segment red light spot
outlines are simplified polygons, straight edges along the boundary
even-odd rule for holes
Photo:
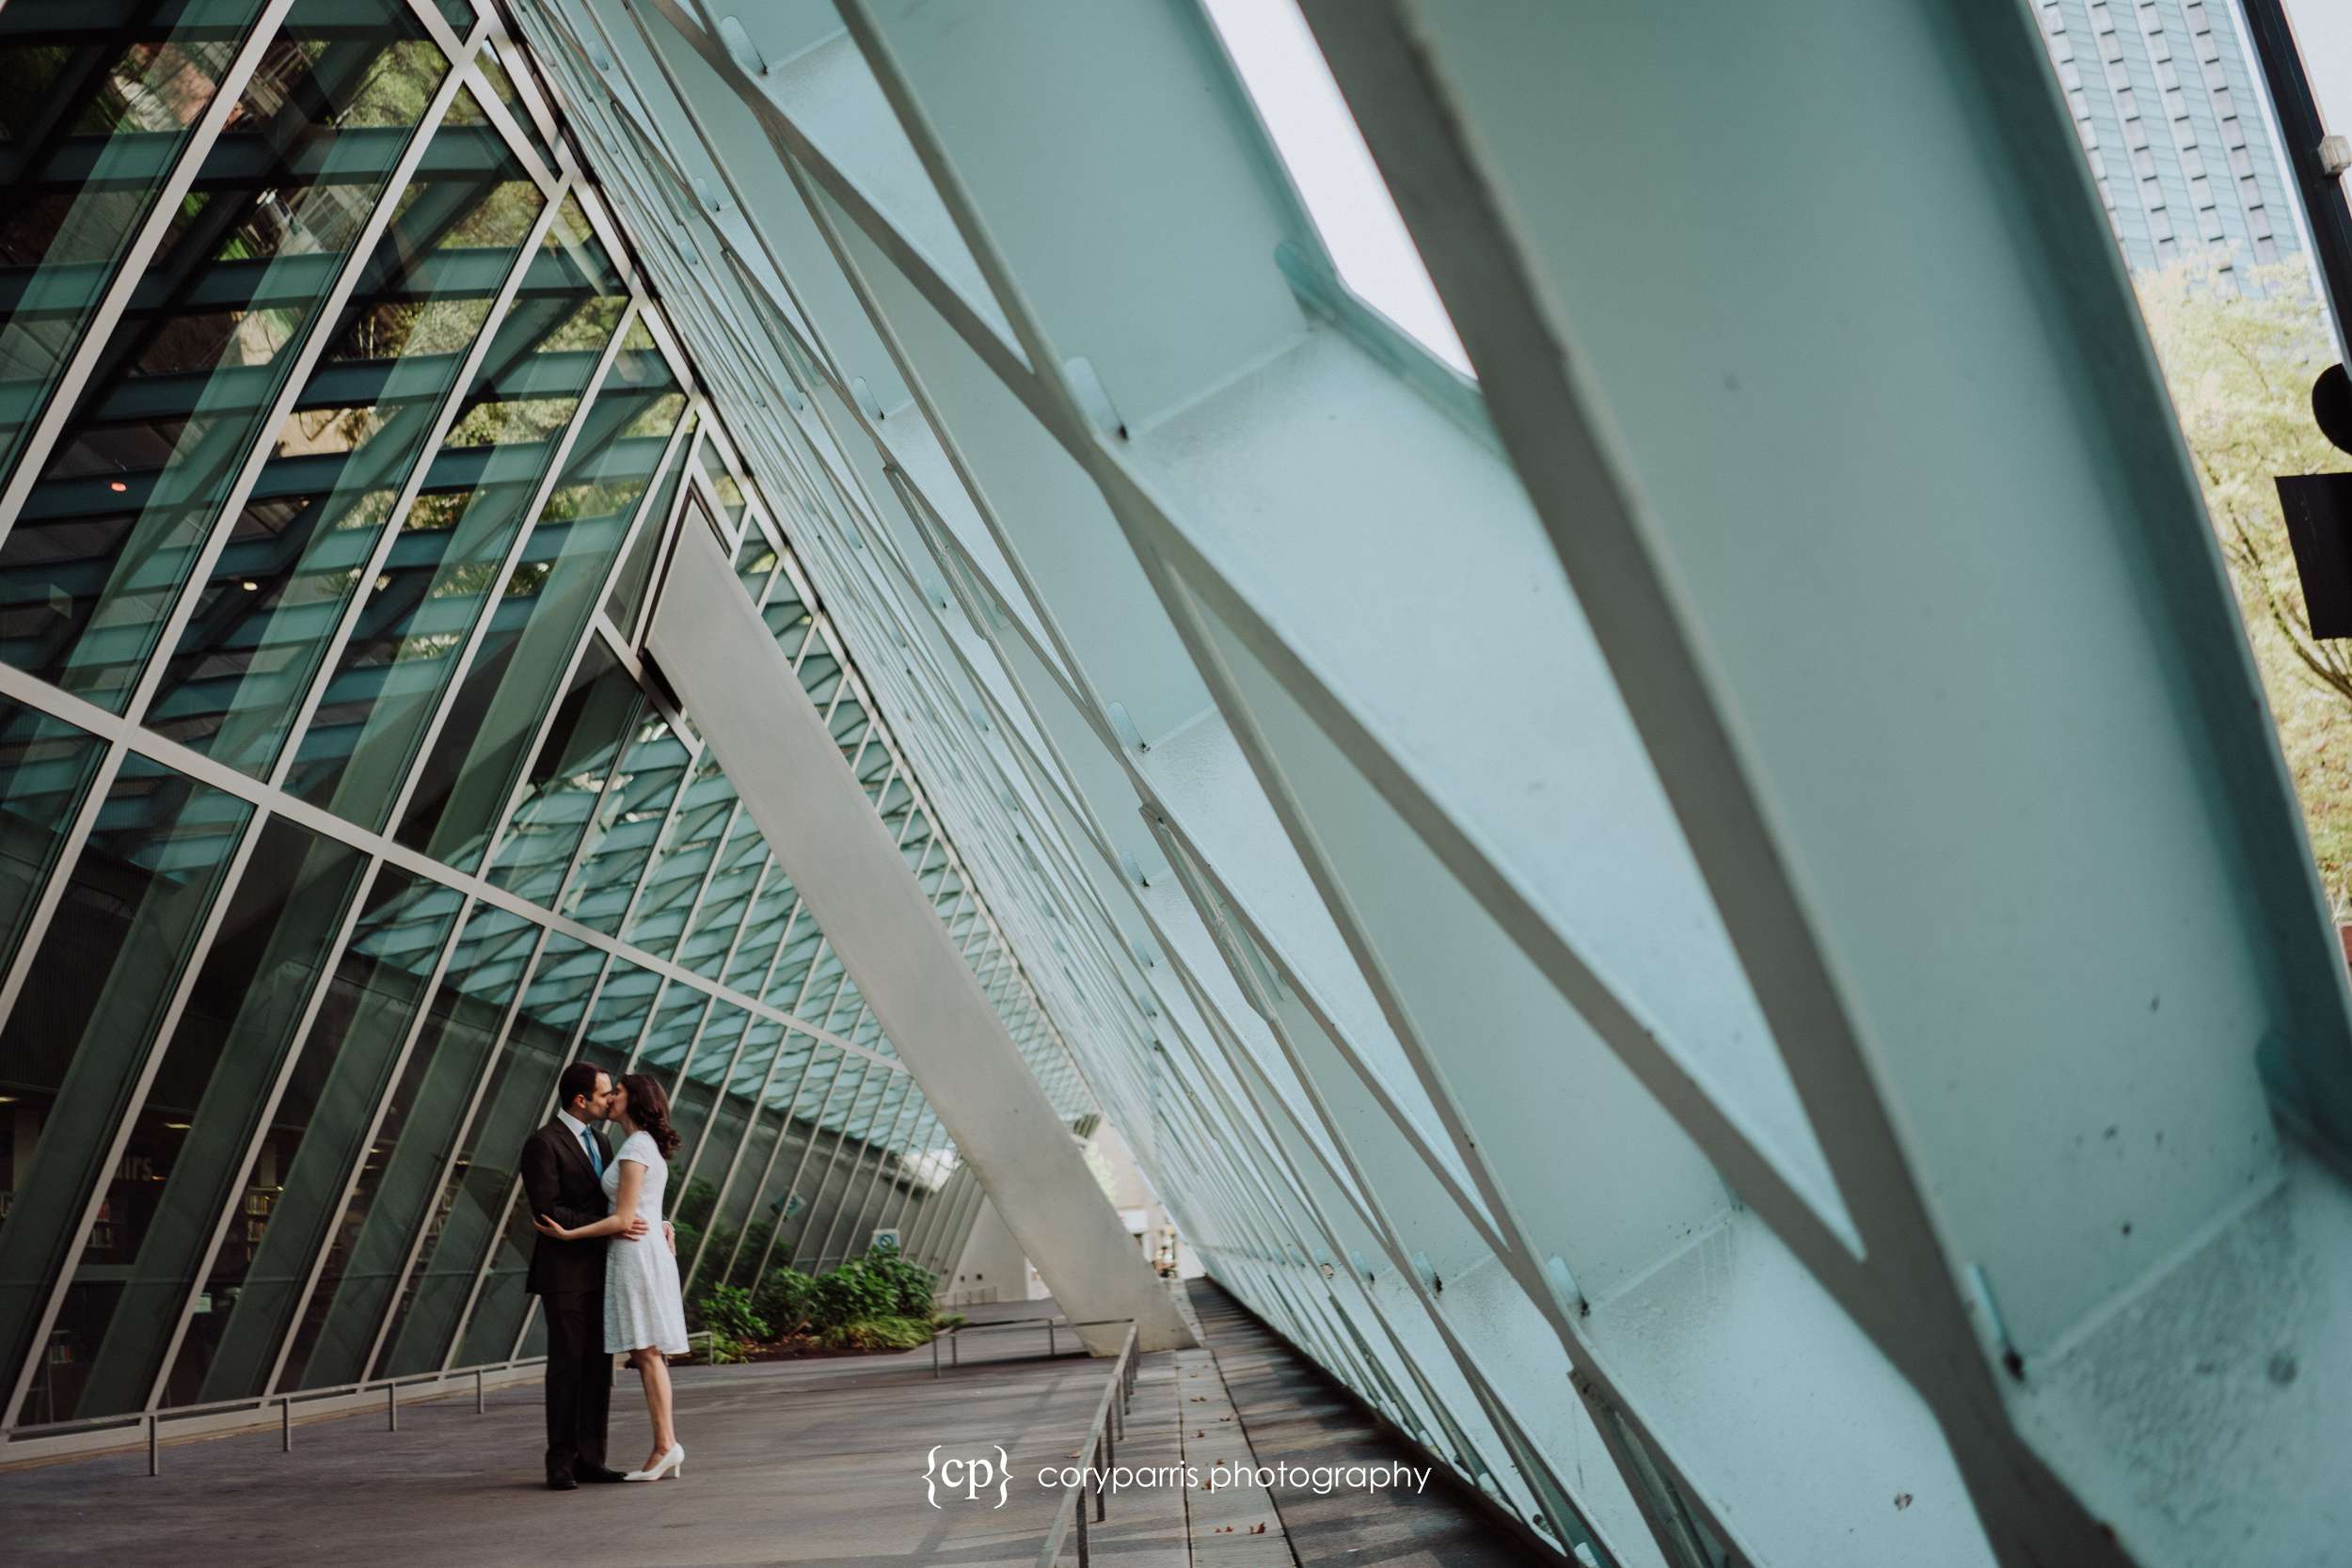
[[[116,493],[126,493],[128,488],[127,483],[119,481],[109,482],[109,489]]]

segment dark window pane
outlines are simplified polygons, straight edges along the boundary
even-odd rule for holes
[[[294,1315],[389,1086],[462,900],[454,891],[385,865],[379,871],[283,1094],[269,1119],[250,1174],[241,1214],[235,1217],[204,1285],[214,1310],[195,1323],[170,1377],[175,1398],[194,1384],[199,1401],[248,1397],[266,1392]]]
[[[399,0],[297,0],[197,176],[205,205],[139,280],[0,550],[0,596],[28,611],[0,644],[0,657],[116,711],[123,707],[333,285],[448,66]]]
[[[132,8],[129,25],[90,26],[86,7],[72,0],[16,0],[0,11],[0,182],[10,194],[0,217],[0,479],[7,476],[121,260],[262,6],[260,0],[169,8]],[[208,193],[192,192],[180,220],[186,224],[209,203]]]
[[[15,1376],[35,1334],[50,1283],[68,1271],[73,1234],[93,1197],[100,1207],[87,1247],[101,1255],[114,1251],[117,1230],[155,1173],[135,1159],[102,1171],[105,1152],[131,1102],[149,1052],[251,813],[248,805],[135,755],[122,763],[35,957],[33,974],[0,1034],[0,1059],[22,1090],[15,1118],[20,1141],[30,1125],[31,1148],[15,1150],[21,1177],[0,1233],[0,1379]],[[70,1313],[41,1349],[26,1421],[63,1419],[73,1410],[96,1347]]]
[[[350,601],[364,581],[398,497],[425,451],[426,440],[545,201],[461,89],[405,192],[323,354],[277,434],[272,451],[215,564],[145,719],[150,727],[259,776],[273,764]]]
[[[314,835],[281,817],[265,824],[162,1058],[122,1158],[139,1167],[144,1182],[124,1185],[104,1245],[85,1249],[66,1306],[74,1332],[97,1351],[75,1414],[84,1418],[137,1410],[148,1398],[224,1212],[243,1213],[258,1189],[244,1183],[246,1156],[296,1043],[295,1036],[367,862],[360,851]],[[166,1403],[192,1402],[197,1378],[192,1369]],[[192,1303],[195,1318],[210,1315],[215,1303],[199,1292]]]
[[[429,463],[421,494],[398,525],[399,534],[376,581],[365,584],[357,625],[298,748],[288,788],[366,828],[383,825],[469,635],[489,605],[492,586],[627,304],[622,280],[575,202],[567,199],[552,222],[465,394],[461,416]],[[509,594],[496,607],[501,623],[519,622],[530,604]]]

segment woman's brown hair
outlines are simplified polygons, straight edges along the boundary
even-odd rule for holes
[[[670,1108],[666,1094],[654,1078],[640,1072],[622,1075],[618,1085],[627,1092],[626,1115],[637,1127],[652,1136],[660,1152],[666,1158],[677,1148],[681,1141],[669,1120]]]

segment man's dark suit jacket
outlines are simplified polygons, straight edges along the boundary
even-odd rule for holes
[[[601,1181],[581,1142],[558,1117],[531,1135],[522,1153],[520,1173],[532,1215],[544,1214],[569,1229],[605,1218],[611,1211]],[[601,1292],[604,1288],[607,1238],[564,1242],[540,1234],[528,1268],[527,1291],[541,1295],[573,1291]],[[613,1155],[601,1131],[592,1124],[590,1131],[608,1167]]]

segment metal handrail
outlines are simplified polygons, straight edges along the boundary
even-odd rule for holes
[[[1136,1354],[1137,1326],[1127,1319],[1130,1323],[1111,1376],[1099,1400],[1081,1457],[1079,1478],[1064,1486],[1062,1498],[1037,1560],[1038,1568],[1055,1568],[1074,1519],[1079,1568],[1089,1568],[1089,1549],[1085,1495],[1091,1483],[1096,1523],[1106,1518],[1107,1473],[1115,1465],[1115,1441],[1124,1435],[1125,1418],[1134,1390],[1137,1363]]]
[[[381,1387],[387,1395],[388,1430],[398,1431],[398,1392],[403,1386],[451,1382],[469,1374],[473,1375],[476,1414],[484,1414],[486,1372],[510,1371],[545,1364],[546,1356],[540,1355],[433,1372],[418,1373],[280,1393],[190,1404],[67,1421],[0,1426],[0,1446],[22,1439],[66,1436],[126,1427],[145,1426],[150,1477],[159,1475],[160,1425],[164,1421],[251,1409],[258,1413],[277,1404],[280,1415],[281,1451],[292,1451],[292,1407],[296,1401],[310,1402],[367,1393]]]
[[[938,1349],[940,1338],[946,1338],[950,1347],[948,1367],[960,1367],[960,1335],[966,1333],[1014,1327],[1046,1326],[1049,1357],[1058,1354],[1057,1331],[1061,1328],[1082,1328],[1089,1326],[1109,1326],[1132,1323],[1134,1320],[1126,1319],[1073,1321],[1057,1316],[1033,1316],[979,1323],[967,1323],[935,1330],[930,1342],[933,1375],[936,1380],[942,1373]]]

